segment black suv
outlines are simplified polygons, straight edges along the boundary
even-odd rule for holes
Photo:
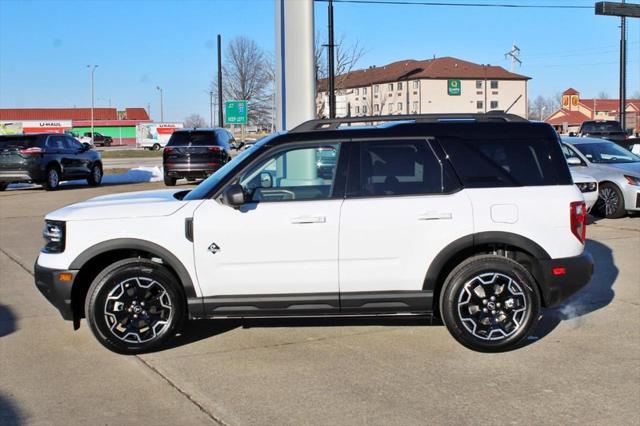
[[[605,139],[612,141],[625,148],[629,148],[630,143],[627,142],[628,136],[623,130],[620,123],[618,121],[608,120],[592,120],[583,122],[579,130],[579,136],[586,137],[591,137]]]
[[[40,134],[0,136],[0,190],[5,190],[9,184],[27,182],[43,184],[48,191],[57,189],[61,181],[75,179],[86,179],[90,185],[99,185],[102,180],[103,172],[100,154],[89,145],[80,143],[74,138],[65,134],[50,133]]]
[[[233,135],[225,129],[219,128],[206,129],[178,130],[173,133],[163,152],[164,181],[167,186],[174,186],[178,178],[186,178],[191,181],[200,178],[205,178],[212,174],[229,161],[231,157],[231,145],[236,143]]]

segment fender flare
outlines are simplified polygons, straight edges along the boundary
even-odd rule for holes
[[[497,231],[490,231],[488,232],[482,232],[465,236],[453,241],[440,251],[429,265],[423,285],[423,290],[434,291],[438,283],[438,279],[445,265],[455,256],[464,250],[487,244],[504,244],[519,248],[529,253],[537,260],[549,260],[550,256],[540,245],[526,237],[513,233]]]
[[[160,245],[145,240],[129,238],[117,238],[119,239],[107,240],[90,247],[77,256],[68,269],[75,270],[79,270],[90,260],[101,254],[116,250],[139,250],[152,253],[163,259],[163,261],[175,271],[183,286],[187,299],[197,297],[194,285],[190,275],[180,260],[169,251]]]

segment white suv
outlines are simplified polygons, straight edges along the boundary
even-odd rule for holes
[[[490,113],[485,115],[377,117],[353,119],[359,122],[388,122],[382,125],[344,126],[348,119],[310,121],[287,133],[270,135],[245,151],[191,191],[175,189],[102,196],[47,214],[44,235],[46,243],[35,265],[36,287],[77,327],[84,316],[97,339],[109,349],[122,353],[138,353],[157,348],[177,331],[185,319],[271,316],[438,315],[459,343],[478,351],[501,351],[515,348],[535,327],[541,306],[554,306],[586,284],[593,273],[593,260],[584,250],[586,210],[582,194],[573,183],[556,134],[547,124],[530,122],[511,115]]]

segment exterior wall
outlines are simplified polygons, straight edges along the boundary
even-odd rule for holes
[[[103,135],[112,137],[114,145],[136,145],[136,126],[94,126],[94,131]],[[91,132],[91,126],[78,126],[70,129],[81,136],[86,132]]]

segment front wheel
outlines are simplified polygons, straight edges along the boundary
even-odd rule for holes
[[[498,352],[514,349],[534,328],[538,320],[540,305],[540,298],[535,281],[529,272],[520,264],[510,259],[493,255],[483,255],[467,259],[452,271],[447,278],[440,299],[440,311],[445,325],[454,338],[463,345],[473,350],[484,352]]]
[[[594,209],[599,216],[612,219],[623,217],[626,213],[624,199],[623,195],[619,188],[614,184],[610,183],[602,183],[599,187],[599,196]]]
[[[101,164],[97,163],[92,166],[90,174],[87,179],[89,185],[93,186],[97,186],[101,183],[103,175],[103,170]]]
[[[88,323],[94,335],[101,344],[112,351],[124,354],[133,354],[147,352],[159,347],[176,333],[181,326],[185,315],[185,301],[178,283],[173,275],[165,267],[149,260],[136,258],[121,260],[109,266],[97,276],[89,289],[85,305],[85,311]]]
[[[45,188],[48,191],[56,190],[59,187],[61,174],[57,167],[52,166],[47,169],[46,175]]]
[[[7,188],[9,184],[10,183],[4,182],[0,182],[0,191],[5,191]]]

